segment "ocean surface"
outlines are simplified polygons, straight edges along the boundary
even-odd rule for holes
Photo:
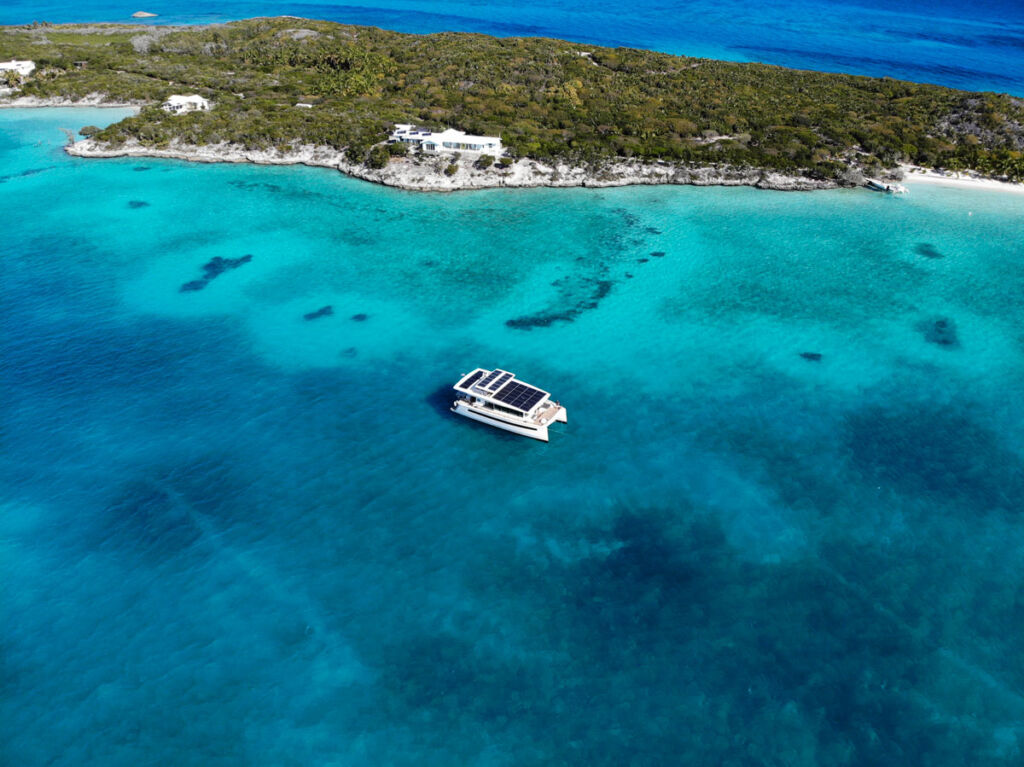
[[[649,187],[605,190],[499,190],[436,196],[368,185],[327,170],[67,158],[60,129],[118,120],[114,110],[1,110],[0,115],[0,392],[0,763],[12,765],[360,765],[1020,765],[1024,756],[1024,251],[1021,196],[918,186],[904,200],[858,191],[782,193],[746,189]],[[570,415],[545,444],[508,435],[449,414],[450,384],[475,365],[505,367],[554,393]]]
[[[574,0],[526,0],[486,2],[479,0],[349,0],[343,3],[248,0],[211,3],[194,0],[157,0],[140,8],[160,15],[145,22],[159,24],[220,22],[256,16],[286,14],[414,32],[464,31],[506,36],[547,36],[600,45],[642,47],[673,53],[742,61],[757,61],[797,68],[899,78],[974,90],[991,90],[1024,96],[1024,1],[1011,0],[780,0],[594,0],[582,4]],[[0,24],[19,24],[34,21],[128,21],[136,7],[115,0],[6,0],[0,7]]]

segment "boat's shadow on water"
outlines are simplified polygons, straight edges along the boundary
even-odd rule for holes
[[[450,418],[456,415],[450,411],[455,398],[454,393],[450,384],[442,384],[430,393],[425,400],[428,405],[434,410],[436,414],[444,418]]]

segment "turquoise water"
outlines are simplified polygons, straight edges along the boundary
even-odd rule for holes
[[[0,203],[8,213],[0,240],[3,412],[0,464],[0,761],[6,764],[96,765],[1019,764],[1024,754],[1024,613],[1019,580],[1024,560],[1024,247],[1021,196],[917,187],[903,200],[855,191],[790,194],[741,189],[496,190],[443,196],[387,190],[320,169],[197,165],[149,160],[84,161],[64,156],[60,129],[118,119],[117,111],[7,110],[0,112]],[[554,392],[570,413],[549,444],[520,439],[450,415],[446,387],[474,365],[501,365]],[[251,259],[184,293],[214,257]],[[329,304],[333,315],[302,319]]]
[[[838,0],[597,0],[581,3],[570,0],[488,0],[346,0],[342,2],[264,2],[260,0],[223,0],[213,3],[190,0],[162,0],[145,8],[160,15],[151,24],[214,23],[257,16],[286,14],[421,33],[453,30],[505,36],[516,35],[546,36],[602,45],[640,47],[687,55],[775,64],[797,68],[899,78],[974,90],[991,90],[1024,96],[1024,4],[1017,0]],[[128,21],[135,8],[116,0],[6,0],[0,8],[0,24],[22,24],[41,19],[53,22]]]

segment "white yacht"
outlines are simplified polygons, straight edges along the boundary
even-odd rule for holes
[[[556,422],[567,423],[567,411],[557,402],[551,401],[548,393],[517,380],[512,373],[501,369],[489,370],[478,368],[463,376],[453,388],[457,395],[451,411],[477,421],[511,432],[547,442],[549,424]]]

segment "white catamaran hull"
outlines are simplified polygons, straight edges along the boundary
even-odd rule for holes
[[[548,429],[546,425],[526,425],[512,422],[503,418],[500,413],[490,412],[483,412],[479,409],[468,406],[465,401],[460,400],[455,402],[451,411],[476,421],[520,435],[548,442]],[[565,410],[562,411],[556,419],[562,422],[566,422]]]

